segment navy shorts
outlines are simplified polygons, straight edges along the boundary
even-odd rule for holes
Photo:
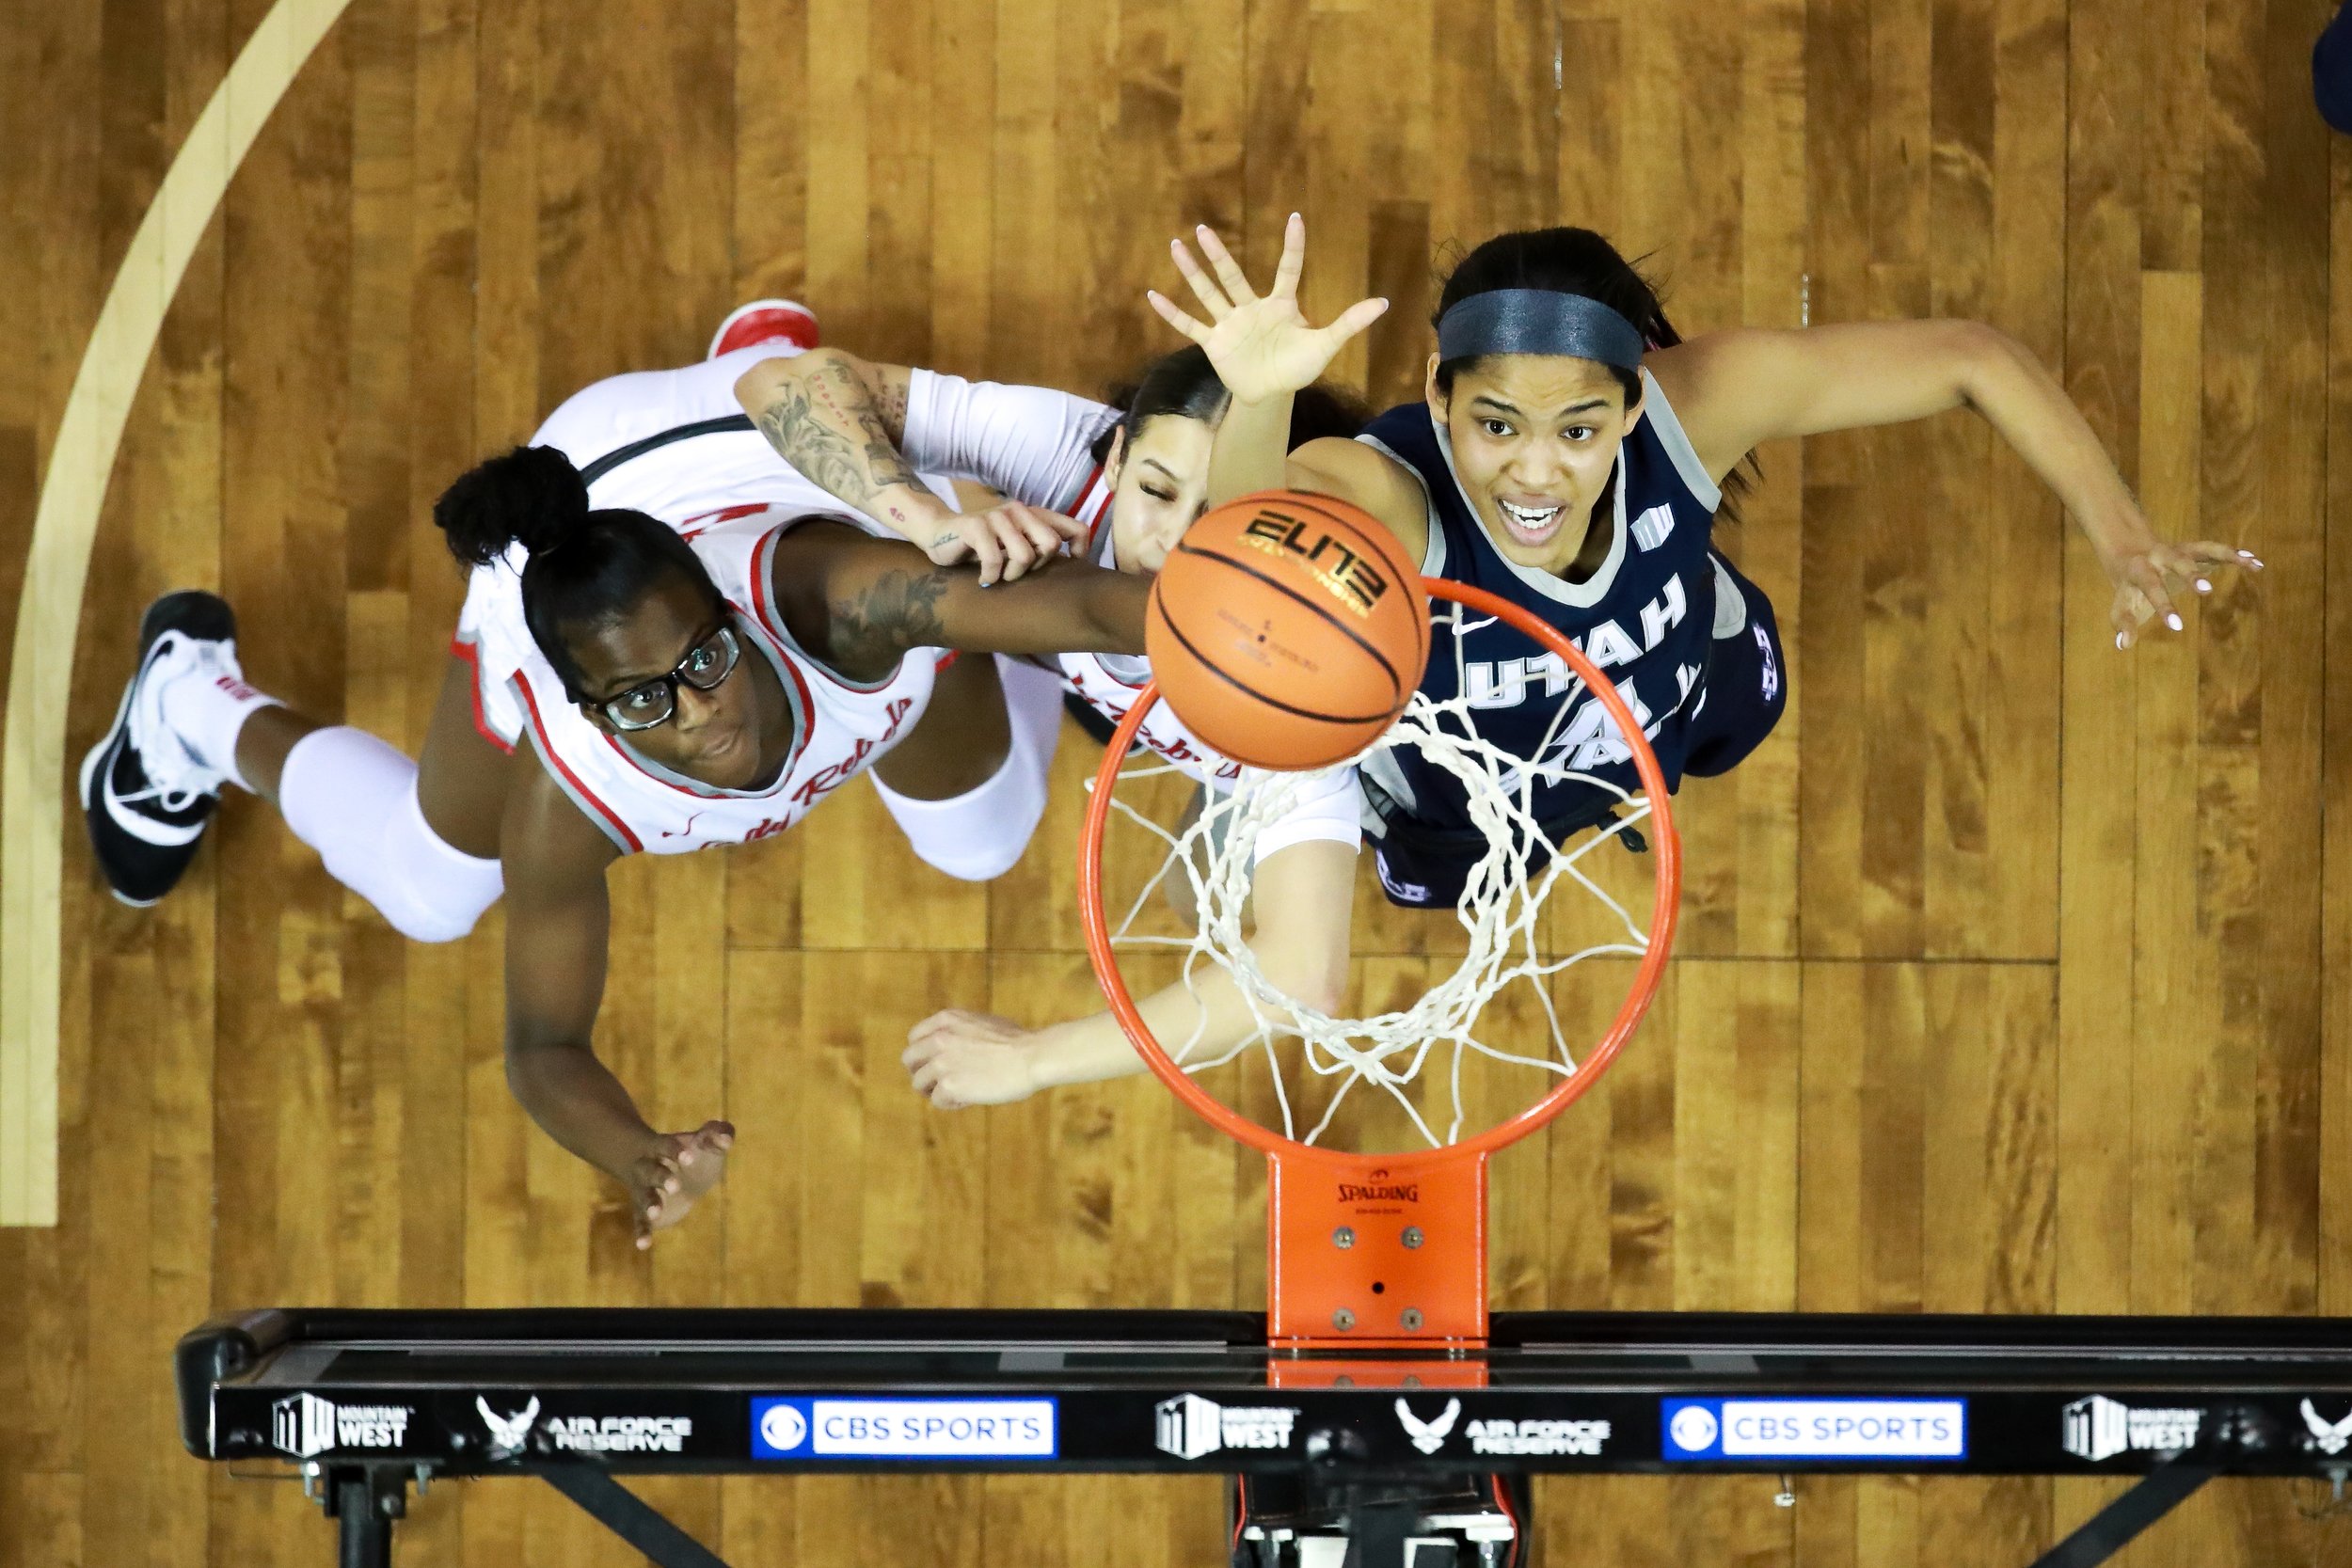
[[[1719,556],[1724,571],[1745,597],[1748,622],[1741,631],[1710,643],[1702,704],[1687,729],[1683,771],[1686,776],[1712,777],[1729,770],[1759,746],[1780,721],[1787,702],[1787,664],[1772,607],[1764,594]]]
[[[1740,632],[1711,641],[1701,705],[1687,729],[1683,774],[1706,777],[1725,773],[1756,749],[1778,722],[1787,702],[1787,665],[1773,611],[1764,594],[1725,562],[1724,570],[1745,597],[1748,617]],[[1470,871],[1487,851],[1487,840],[1476,831],[1434,829],[1384,810],[1389,831],[1374,841],[1375,865],[1389,901],[1406,908],[1452,908],[1457,906]],[[1601,799],[1590,813],[1545,824],[1547,837],[1555,846],[1612,816],[1612,800]],[[1630,847],[1641,847],[1639,837],[1629,831],[1623,836]]]

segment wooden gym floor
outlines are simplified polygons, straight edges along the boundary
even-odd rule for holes
[[[1380,291],[1402,304],[1343,369],[1388,400],[1417,387],[1432,252],[1510,225],[1580,221],[1653,255],[1683,328],[1947,312],[1993,320],[2059,367],[2165,532],[2239,542],[2270,564],[2191,609],[2187,634],[2116,654],[2100,574],[2028,475],[1969,417],[1777,451],[1728,547],[1777,602],[1797,699],[1776,739],[1736,776],[1685,793],[1691,879],[1682,949],[1653,1021],[1594,1096],[1500,1171],[1494,1286],[1508,1307],[2308,1313],[2352,1307],[2352,155],[2312,116],[2306,64],[2321,0],[356,0],[288,90],[203,233],[135,393],[81,605],[18,597],[40,483],[101,304],[167,166],[271,0],[43,0],[0,20],[0,606],[74,647],[69,761],[109,716],[139,606],[168,586],[219,586],[243,612],[247,673],[310,711],[419,739],[460,591],[425,513],[445,482],[596,376],[690,360],[733,302],[779,291],[813,303],[829,340],[879,356],[1089,390],[1170,341],[1140,305],[1181,226],[1213,220],[1264,265],[1287,210],[1308,214],[1316,308]],[[960,1001],[1041,1020],[1089,1003],[1070,885],[1081,744],[1073,733],[1040,845],[994,887],[956,886],[914,865],[862,788],[773,845],[623,869],[603,1046],[664,1125],[729,1114],[742,1138],[723,1196],[641,1257],[606,1187],[527,1125],[501,1081],[498,923],[445,950],[405,945],[258,807],[233,800],[183,892],[143,914],[103,898],[70,815],[63,830],[60,1224],[0,1231],[0,1561],[33,1566],[315,1563],[332,1537],[291,1485],[237,1482],[178,1451],[165,1350],[212,1308],[281,1303],[1255,1305],[1262,1275],[1254,1168],[1145,1082],[946,1117],[912,1098],[895,1060],[908,1022]],[[738,1563],[1215,1561],[1212,1483],[953,1479],[682,1481],[645,1490]],[[1810,1480],[1782,1511],[1767,1480],[1597,1481],[1545,1491],[1553,1562],[2019,1566],[2106,1492],[2042,1481]],[[504,1568],[626,1559],[552,1493],[502,1483],[435,1490],[406,1526],[405,1560]],[[2284,1485],[2212,1486],[2124,1560],[2258,1565],[2352,1561],[2352,1528],[2308,1521]],[[1410,984],[1427,927],[1384,914],[1365,983]]]

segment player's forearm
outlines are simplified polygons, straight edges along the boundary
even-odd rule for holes
[[[582,1046],[548,1045],[508,1049],[505,1070],[511,1091],[535,1123],[564,1148],[606,1173],[621,1180],[659,1136],[642,1117],[627,1090],[591,1051]]]
[[[904,647],[946,646],[1018,656],[1049,656],[1065,653],[1142,654],[1152,578],[1063,560],[1015,581],[981,590],[935,567],[931,579],[961,591],[958,602],[932,615],[914,606],[895,626]]]
[[[1202,962],[1187,983],[1182,979],[1138,1000],[1137,1009],[1162,1048],[1188,1064],[1216,1060],[1246,1042],[1263,1026],[1230,973],[1220,965]],[[1105,1012],[1039,1032],[1033,1067],[1040,1088],[1123,1077],[1148,1069],[1113,1014]],[[1319,971],[1296,966],[1284,954],[1259,952],[1261,969],[1276,990],[1327,1011],[1337,1005],[1336,990]],[[1291,1027],[1288,1009],[1267,1006],[1266,1022],[1279,1031]]]
[[[2146,520],[2105,448],[2059,383],[2029,351],[2004,333],[1981,327],[1963,373],[1962,394],[2060,499],[2092,543],[2105,553],[2144,545],[2151,536]]]
[[[1218,426],[1212,450],[1207,498],[1210,505],[1218,505],[1247,494],[1285,487],[1293,394],[1284,393],[1251,404],[1233,400]]]
[[[897,446],[904,431],[902,407],[894,425],[858,361],[821,348],[789,359],[766,360],[751,369],[737,383],[738,399],[777,452],[805,478],[870,518],[921,546],[930,546],[954,511],[921,483]]]

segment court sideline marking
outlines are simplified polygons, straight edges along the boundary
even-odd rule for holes
[[[306,60],[352,0],[276,0],[207,103],[172,162],[118,268],[66,402],[39,496],[20,595],[0,761],[0,1227],[54,1227],[57,1222],[57,1138],[64,745],[73,657],[90,552],[123,429],[169,305],[238,166]]]

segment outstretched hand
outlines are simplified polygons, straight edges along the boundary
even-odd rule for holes
[[[650,1248],[655,1232],[675,1226],[721,1179],[736,1132],[730,1122],[711,1120],[693,1132],[660,1135],[653,1148],[634,1162],[627,1178],[637,1248]]]
[[[1204,225],[1195,230],[1200,250],[1215,277],[1203,269],[1183,239],[1170,242],[1175,262],[1209,320],[1200,321],[1156,292],[1146,292],[1151,307],[1172,326],[1204,349],[1224,386],[1237,401],[1250,404],[1303,388],[1318,379],[1343,345],[1387,311],[1387,299],[1359,300],[1325,327],[1312,326],[1300,311],[1296,297],[1304,258],[1304,220],[1295,213],[1288,221],[1282,255],[1271,290],[1262,297],[1254,293],[1237,263],[1215,233]]]
[[[1032,1044],[1036,1033],[1004,1017],[949,1008],[932,1015],[910,1029],[909,1045],[901,1058],[915,1090],[941,1110],[1012,1102],[1029,1097],[1038,1087],[1033,1069]]]
[[[924,547],[926,555],[937,565],[951,565],[969,559],[977,562],[982,586],[1016,579],[1086,539],[1087,526],[1069,516],[1009,500],[987,511],[960,514],[946,520]]]
[[[2171,594],[2191,590],[2200,594],[2211,593],[2213,573],[2225,567],[2262,571],[2264,563],[2249,551],[2210,541],[2176,545],[2150,536],[2144,543],[2119,551],[2099,550],[2101,563],[2115,586],[2111,610],[2118,650],[2131,648],[2149,623],[2160,619],[2171,631],[2181,631],[2184,625]]]

